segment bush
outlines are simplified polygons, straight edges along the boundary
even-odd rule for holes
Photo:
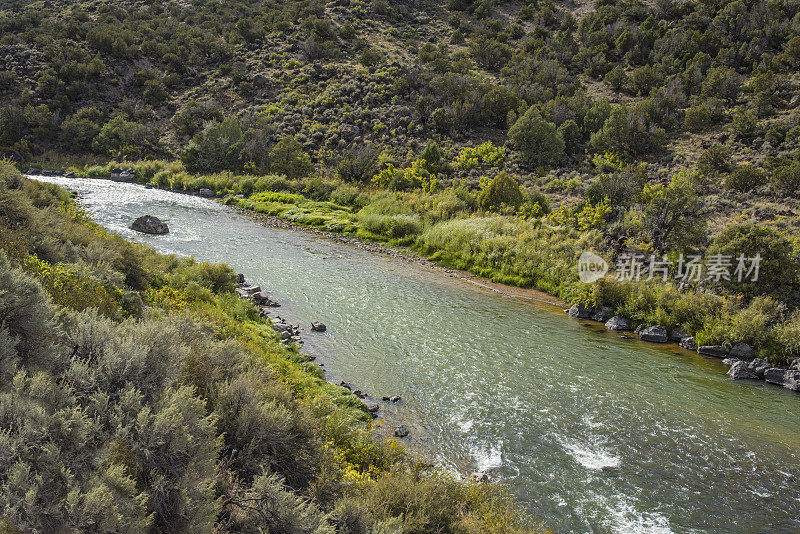
[[[744,193],[752,191],[757,188],[766,183],[766,176],[762,170],[751,165],[740,165],[726,178],[725,183],[726,189]]]
[[[92,143],[92,148],[96,152],[108,155],[118,159],[139,159],[158,153],[158,143],[155,132],[149,126],[126,120],[123,115],[116,115],[102,127]]]
[[[516,209],[520,207],[524,200],[522,192],[517,181],[504,172],[501,172],[484,187],[478,196],[478,202],[481,208],[486,211],[495,210],[499,210],[504,206],[510,206]]]
[[[710,110],[706,106],[701,104],[701,105],[692,106],[685,111],[684,122],[684,127],[687,131],[699,133],[707,130],[711,125],[712,118]]]
[[[306,176],[313,171],[313,165],[308,154],[304,153],[301,145],[294,137],[288,136],[280,140],[269,152],[270,162],[270,167],[273,173],[283,174],[290,178],[301,178]]]
[[[731,149],[722,145],[714,145],[703,152],[698,159],[697,166],[699,172],[706,176],[712,177],[721,174],[730,172],[733,168],[732,155]]]
[[[509,130],[508,134],[509,140],[519,153],[521,161],[530,166],[537,168],[547,168],[559,162],[564,155],[565,143],[554,124],[544,120],[536,107],[531,106],[523,116],[519,118]]]
[[[773,172],[771,182],[772,187],[775,192],[781,195],[788,196],[794,196],[800,189],[800,161],[793,162],[776,166]]]
[[[364,229],[374,234],[387,237],[394,239],[398,239],[416,235],[422,231],[422,224],[418,216],[412,215],[385,215],[367,214],[359,216],[359,221]]]
[[[719,255],[728,256],[733,263],[733,272],[739,267],[739,257],[748,258],[761,257],[757,281],[748,280],[745,275],[751,266],[749,261],[744,264],[741,281],[732,272],[731,281],[720,281],[723,287],[752,297],[765,294],[786,295],[797,286],[797,258],[790,241],[770,228],[754,224],[729,225],[715,238],[708,250],[706,256]]]

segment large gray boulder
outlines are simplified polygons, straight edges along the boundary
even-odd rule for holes
[[[627,318],[617,315],[608,320],[605,324],[605,326],[608,330],[617,331],[626,331],[631,330],[631,323]]]
[[[150,215],[145,215],[136,219],[130,228],[133,230],[144,233],[157,235],[161,235],[169,233],[169,229],[166,223],[165,223],[158,218]]]
[[[591,316],[592,310],[588,307],[581,303],[577,303],[570,308],[568,312],[570,317],[580,319],[587,319]]]
[[[800,391],[800,371],[792,369],[768,368],[763,375],[766,382],[782,386],[794,391]]]
[[[756,353],[754,349],[747,344],[742,342],[734,344],[728,354],[730,357],[746,361],[751,361],[756,357]]]
[[[772,366],[766,360],[758,358],[756,358],[748,363],[748,369],[761,379],[763,379],[765,371]]]
[[[213,198],[215,195],[214,191],[210,189],[205,188],[201,188],[199,191],[199,196],[207,198]]]
[[[666,328],[660,325],[653,325],[642,330],[639,334],[641,340],[656,343],[666,343],[668,340],[668,336]]]
[[[740,360],[733,363],[727,373],[731,378],[735,380],[750,379],[756,379],[758,378],[748,367],[746,362]]]
[[[712,345],[710,346],[700,346],[697,350],[698,353],[702,355],[715,357],[720,358],[725,358],[728,354],[728,352],[723,345]]]

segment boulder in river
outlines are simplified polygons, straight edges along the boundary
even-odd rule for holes
[[[240,286],[244,286],[246,283],[244,274],[240,273],[238,273],[237,276],[237,284]]]
[[[408,436],[410,433],[408,429],[405,425],[400,425],[394,428],[394,436],[397,437],[402,438]]]
[[[311,323],[311,327],[312,331],[319,332],[325,332],[327,328],[325,324],[318,321],[312,321]]]
[[[689,336],[679,341],[679,344],[682,348],[693,351],[697,350],[696,340],[694,336]]]
[[[668,341],[668,337],[666,328],[660,325],[654,325],[643,329],[639,334],[641,340],[656,343],[665,343]]]
[[[730,357],[735,358],[746,361],[752,361],[756,356],[755,350],[750,346],[745,343],[741,342],[733,345],[728,354]]]
[[[797,358],[790,363],[789,368],[789,369],[800,370],[800,358]]]
[[[165,223],[158,218],[150,215],[145,215],[136,219],[131,226],[133,230],[144,233],[157,235],[161,235],[169,233],[169,229],[166,223]]]
[[[782,386],[793,391],[800,391],[800,371],[792,369],[769,368],[764,373],[764,378],[766,382]]]
[[[687,337],[690,337],[684,328],[680,327],[675,327],[670,333],[669,340],[678,343]]]
[[[199,196],[207,198],[211,198],[215,197],[215,194],[213,190],[206,188],[201,188],[199,191]]]
[[[700,346],[697,350],[698,353],[702,355],[715,357],[720,358],[725,358],[728,354],[728,352],[723,345],[706,345],[704,346]]]
[[[622,316],[617,315],[608,320],[605,325],[608,330],[617,331],[624,331],[631,330],[631,325],[630,321],[626,318]]]
[[[615,309],[607,306],[603,306],[594,310],[590,317],[592,320],[605,323],[612,315]]]
[[[570,317],[580,319],[587,319],[591,316],[592,310],[588,307],[581,303],[576,303],[570,308],[568,312]]]
[[[746,362],[738,360],[732,364],[727,374],[734,380],[751,379],[759,379],[748,367]]]
[[[758,378],[763,379],[765,371],[772,366],[765,360],[760,358],[756,358],[748,363],[748,369],[755,374]]]

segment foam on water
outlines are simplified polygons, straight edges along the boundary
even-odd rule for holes
[[[577,462],[584,467],[591,470],[600,470],[604,468],[617,468],[621,463],[621,459],[613,453],[600,445],[584,443],[575,441],[566,441],[561,443],[565,449],[573,458]]]
[[[610,522],[609,526],[613,532],[621,534],[672,534],[673,532],[668,519],[659,513],[643,513],[636,510],[635,508],[628,500],[622,499],[619,505],[611,511]]]
[[[499,441],[497,445],[486,445],[482,447],[473,448],[473,455],[476,465],[477,470],[483,472],[494,469],[497,469],[503,466],[502,449],[503,442]]]

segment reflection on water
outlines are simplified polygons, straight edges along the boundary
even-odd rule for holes
[[[560,532],[800,532],[800,493],[798,489],[800,441],[800,396],[776,387],[731,382],[720,362],[672,348],[658,347],[624,339],[601,328],[583,326],[547,305],[508,298],[428,270],[295,231],[267,228],[211,200],[100,180],[44,178],[79,192],[81,204],[106,228],[161,250],[229,264],[266,289],[284,305],[279,312],[291,322],[305,324],[317,319],[329,326],[326,334],[307,334],[306,350],[319,355],[331,380],[345,380],[374,395],[399,394],[404,398],[400,414],[416,422],[415,433],[426,436],[444,464],[455,471],[493,470],[536,517]],[[170,235],[146,236],[127,229],[134,218],[149,212],[169,223]]]

